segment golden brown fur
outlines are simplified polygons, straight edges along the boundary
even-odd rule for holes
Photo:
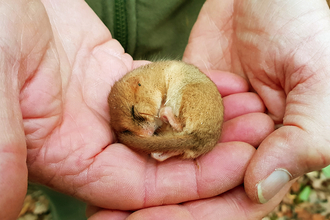
[[[216,86],[206,75],[202,73],[195,67],[180,61],[159,61],[138,68],[127,74],[112,87],[108,100],[110,109],[111,125],[119,141],[135,150],[142,151],[148,153],[158,153],[165,156],[157,157],[158,160],[163,160],[171,156],[180,155],[184,158],[195,158],[213,149],[220,136],[223,119],[223,108],[221,96],[218,91]]]

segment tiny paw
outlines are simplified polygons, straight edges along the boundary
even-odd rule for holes
[[[158,161],[162,162],[163,161],[171,157],[176,156],[181,154],[183,153],[177,152],[166,152],[168,153],[160,152],[153,152],[155,153],[151,153],[151,157]]]

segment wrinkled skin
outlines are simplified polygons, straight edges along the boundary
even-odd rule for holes
[[[249,80],[253,89],[258,93],[268,109],[268,113],[276,123],[283,123],[284,126],[269,135],[261,144],[251,160],[244,178],[245,191],[239,187],[211,199],[186,203],[182,205],[150,208],[133,213],[128,219],[162,219],[155,216],[165,216],[169,219],[260,219],[275,206],[278,200],[288,188],[292,182],[284,186],[281,191],[265,204],[258,204],[256,185],[265,178],[277,168],[285,168],[291,173],[293,179],[307,172],[320,169],[330,164],[329,134],[330,118],[330,87],[329,83],[330,35],[329,9],[324,0],[314,1],[301,0],[285,1],[255,1],[251,0],[235,1],[224,1],[208,0],[202,10],[191,34],[189,43],[185,51],[184,60],[205,69],[224,70],[238,74]]]
[[[230,40],[234,35],[220,37],[221,30],[229,33],[234,26],[221,26],[223,18],[210,14],[211,8],[217,6],[215,1],[208,1],[204,8],[194,29],[185,56],[186,60],[199,66],[217,85],[224,98],[226,115],[221,143],[211,152],[195,161],[172,159],[163,163],[157,163],[145,155],[141,155],[120,144],[114,144],[115,140],[108,125],[110,121],[106,99],[112,84],[124,74],[145,62],[133,60],[111,36],[106,28],[83,0],[0,1],[0,46],[0,84],[0,113],[1,126],[0,139],[0,190],[5,193],[0,200],[0,204],[4,211],[0,215],[0,219],[14,219],[18,213],[26,191],[27,171],[30,180],[44,184],[81,199],[95,206],[124,211],[109,211],[90,208],[91,219],[109,218],[114,219],[153,219],[155,212],[162,213],[162,219],[175,215],[187,220],[197,216],[196,208],[211,219],[226,213],[227,218],[253,219],[264,216],[279,202],[289,185],[268,203],[261,205],[251,201],[239,185],[243,182],[244,174],[251,159],[245,179],[248,195],[255,200],[252,184],[265,177],[279,162],[275,160],[283,146],[262,147],[272,142],[271,137],[281,139],[280,130],[273,134],[273,121],[263,113],[265,109],[261,100],[257,95],[248,92],[248,83],[238,76],[227,72],[211,71],[211,69],[228,71],[245,75],[263,99],[275,119],[279,121],[284,113],[283,96],[279,96],[278,100],[281,115],[276,115],[278,109],[269,108],[271,101],[266,101],[267,96],[254,84],[263,82],[252,77],[252,61],[244,65],[238,57],[247,53],[244,43],[241,48],[225,47],[222,42]],[[292,153],[294,146],[286,145],[294,161],[285,160],[291,173],[295,176],[329,163],[326,155],[321,163],[315,160],[308,164],[303,152]],[[201,64],[195,58],[199,39],[210,39],[220,44],[218,49],[212,61],[206,51],[197,52],[203,57]],[[220,14],[232,20],[234,11],[246,9],[245,3],[252,9],[257,9],[252,0],[239,3],[227,2],[218,11],[225,10],[227,6],[233,9]],[[311,135],[318,131],[318,137],[322,138],[323,128],[315,127],[319,123],[325,124],[326,116],[321,122],[317,121],[307,134]],[[314,67],[321,71],[320,77],[326,77],[326,66],[322,65],[320,54]],[[278,82],[276,77],[267,81],[269,88],[277,88],[274,94],[286,94],[278,87],[273,87],[271,81]],[[268,14],[250,13],[243,11],[248,16],[259,16],[261,26]],[[266,157],[268,166],[261,170],[257,167],[261,157]],[[315,108],[315,112],[326,111],[326,96],[322,96],[322,108]],[[185,201],[192,201],[179,206],[172,205],[143,209],[150,206],[181,203]],[[284,16],[277,27],[289,24]],[[142,209],[130,215],[124,210]],[[286,81],[286,92],[290,91],[292,85]],[[325,152],[319,145],[316,149],[320,155]],[[257,48],[255,58],[262,58],[259,53],[261,48]],[[303,165],[292,170],[293,162]],[[295,82],[309,82],[299,80],[298,76],[293,74]],[[313,90],[312,97],[318,97],[318,92]],[[262,143],[259,150],[255,154],[255,147]],[[203,15],[207,16],[207,21],[203,20]],[[258,172],[251,172],[253,167]],[[270,58],[263,63],[271,62]],[[315,86],[310,82],[309,87]],[[268,158],[274,153],[275,157]],[[204,31],[209,26],[209,31]],[[310,36],[310,31],[305,33]]]
[[[269,135],[261,144],[251,160],[244,178],[245,190],[239,187],[211,199],[190,202],[175,206],[175,205],[150,208],[138,211],[129,216],[128,219],[164,219],[163,215],[168,219],[260,219],[272,209],[287,190],[291,183],[287,184],[275,197],[265,204],[258,204],[256,185],[277,168],[285,168],[291,173],[293,179],[307,172],[327,166],[330,162],[330,154],[328,133],[330,124],[329,113],[330,109],[329,60],[330,33],[329,10],[325,1],[310,1],[304,0],[284,1],[224,1],[208,0],[203,8],[191,34],[190,41],[186,49],[184,60],[205,69],[226,70],[240,75],[249,80],[253,89],[258,93],[266,105],[269,114],[276,123],[283,123],[284,126]],[[116,212],[110,213],[104,210],[97,213],[100,220],[107,216],[120,216],[125,214]]]
[[[63,1],[37,1],[17,0],[0,3],[1,29],[1,72],[0,109],[1,114],[0,151],[1,192],[7,192],[0,198],[0,205],[5,211],[0,214],[0,219],[14,219],[19,211],[26,191],[27,173],[31,181],[41,183],[63,192],[77,197],[93,205],[110,209],[131,210],[164,204],[175,204],[181,202],[211,197],[226,191],[242,183],[244,173],[257,145],[273,130],[273,121],[264,113],[264,106],[257,95],[248,92],[248,84],[240,77],[230,73],[208,71],[209,76],[214,79],[223,95],[227,113],[221,144],[210,153],[195,161],[173,159],[160,164],[146,155],[141,155],[120,144],[116,144],[109,123],[107,96],[113,83],[129,71],[145,62],[133,60],[111,36],[106,28],[83,0]],[[241,100],[250,100],[250,104],[243,108],[237,108]],[[223,86],[231,82],[231,88]],[[222,78],[216,78],[220,73]]]
[[[329,132],[330,128],[330,68],[329,64],[330,54],[330,12],[326,1],[306,1],[302,0],[288,1],[237,1],[234,5],[224,0],[220,5],[216,1],[210,0],[205,5],[192,34],[185,55],[185,60],[191,62],[200,67],[225,70],[237,73],[247,78],[266,106],[270,115],[276,123],[283,123],[284,126],[272,133],[262,142],[248,167],[244,182],[247,193],[253,201],[257,201],[255,187],[258,182],[266,177],[277,168],[286,168],[295,178],[307,172],[320,169],[330,164]],[[219,10],[227,10],[227,13],[219,13]],[[204,42],[213,42],[208,44]]]

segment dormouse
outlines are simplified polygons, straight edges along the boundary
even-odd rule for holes
[[[158,161],[162,161],[173,156],[179,156],[185,159],[191,158],[195,158],[212,150],[220,138],[224,111],[221,96],[215,84],[203,73],[195,66],[179,61],[158,61],[138,68],[130,72],[114,84],[108,97],[108,101],[110,109],[110,124],[120,142],[137,151],[141,151],[149,154]]]

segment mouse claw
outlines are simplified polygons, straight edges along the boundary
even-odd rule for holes
[[[151,157],[155,159],[156,160],[161,162],[171,157],[176,156],[182,154],[179,152],[166,152],[168,153],[160,152],[153,152],[155,153],[151,153]]]

